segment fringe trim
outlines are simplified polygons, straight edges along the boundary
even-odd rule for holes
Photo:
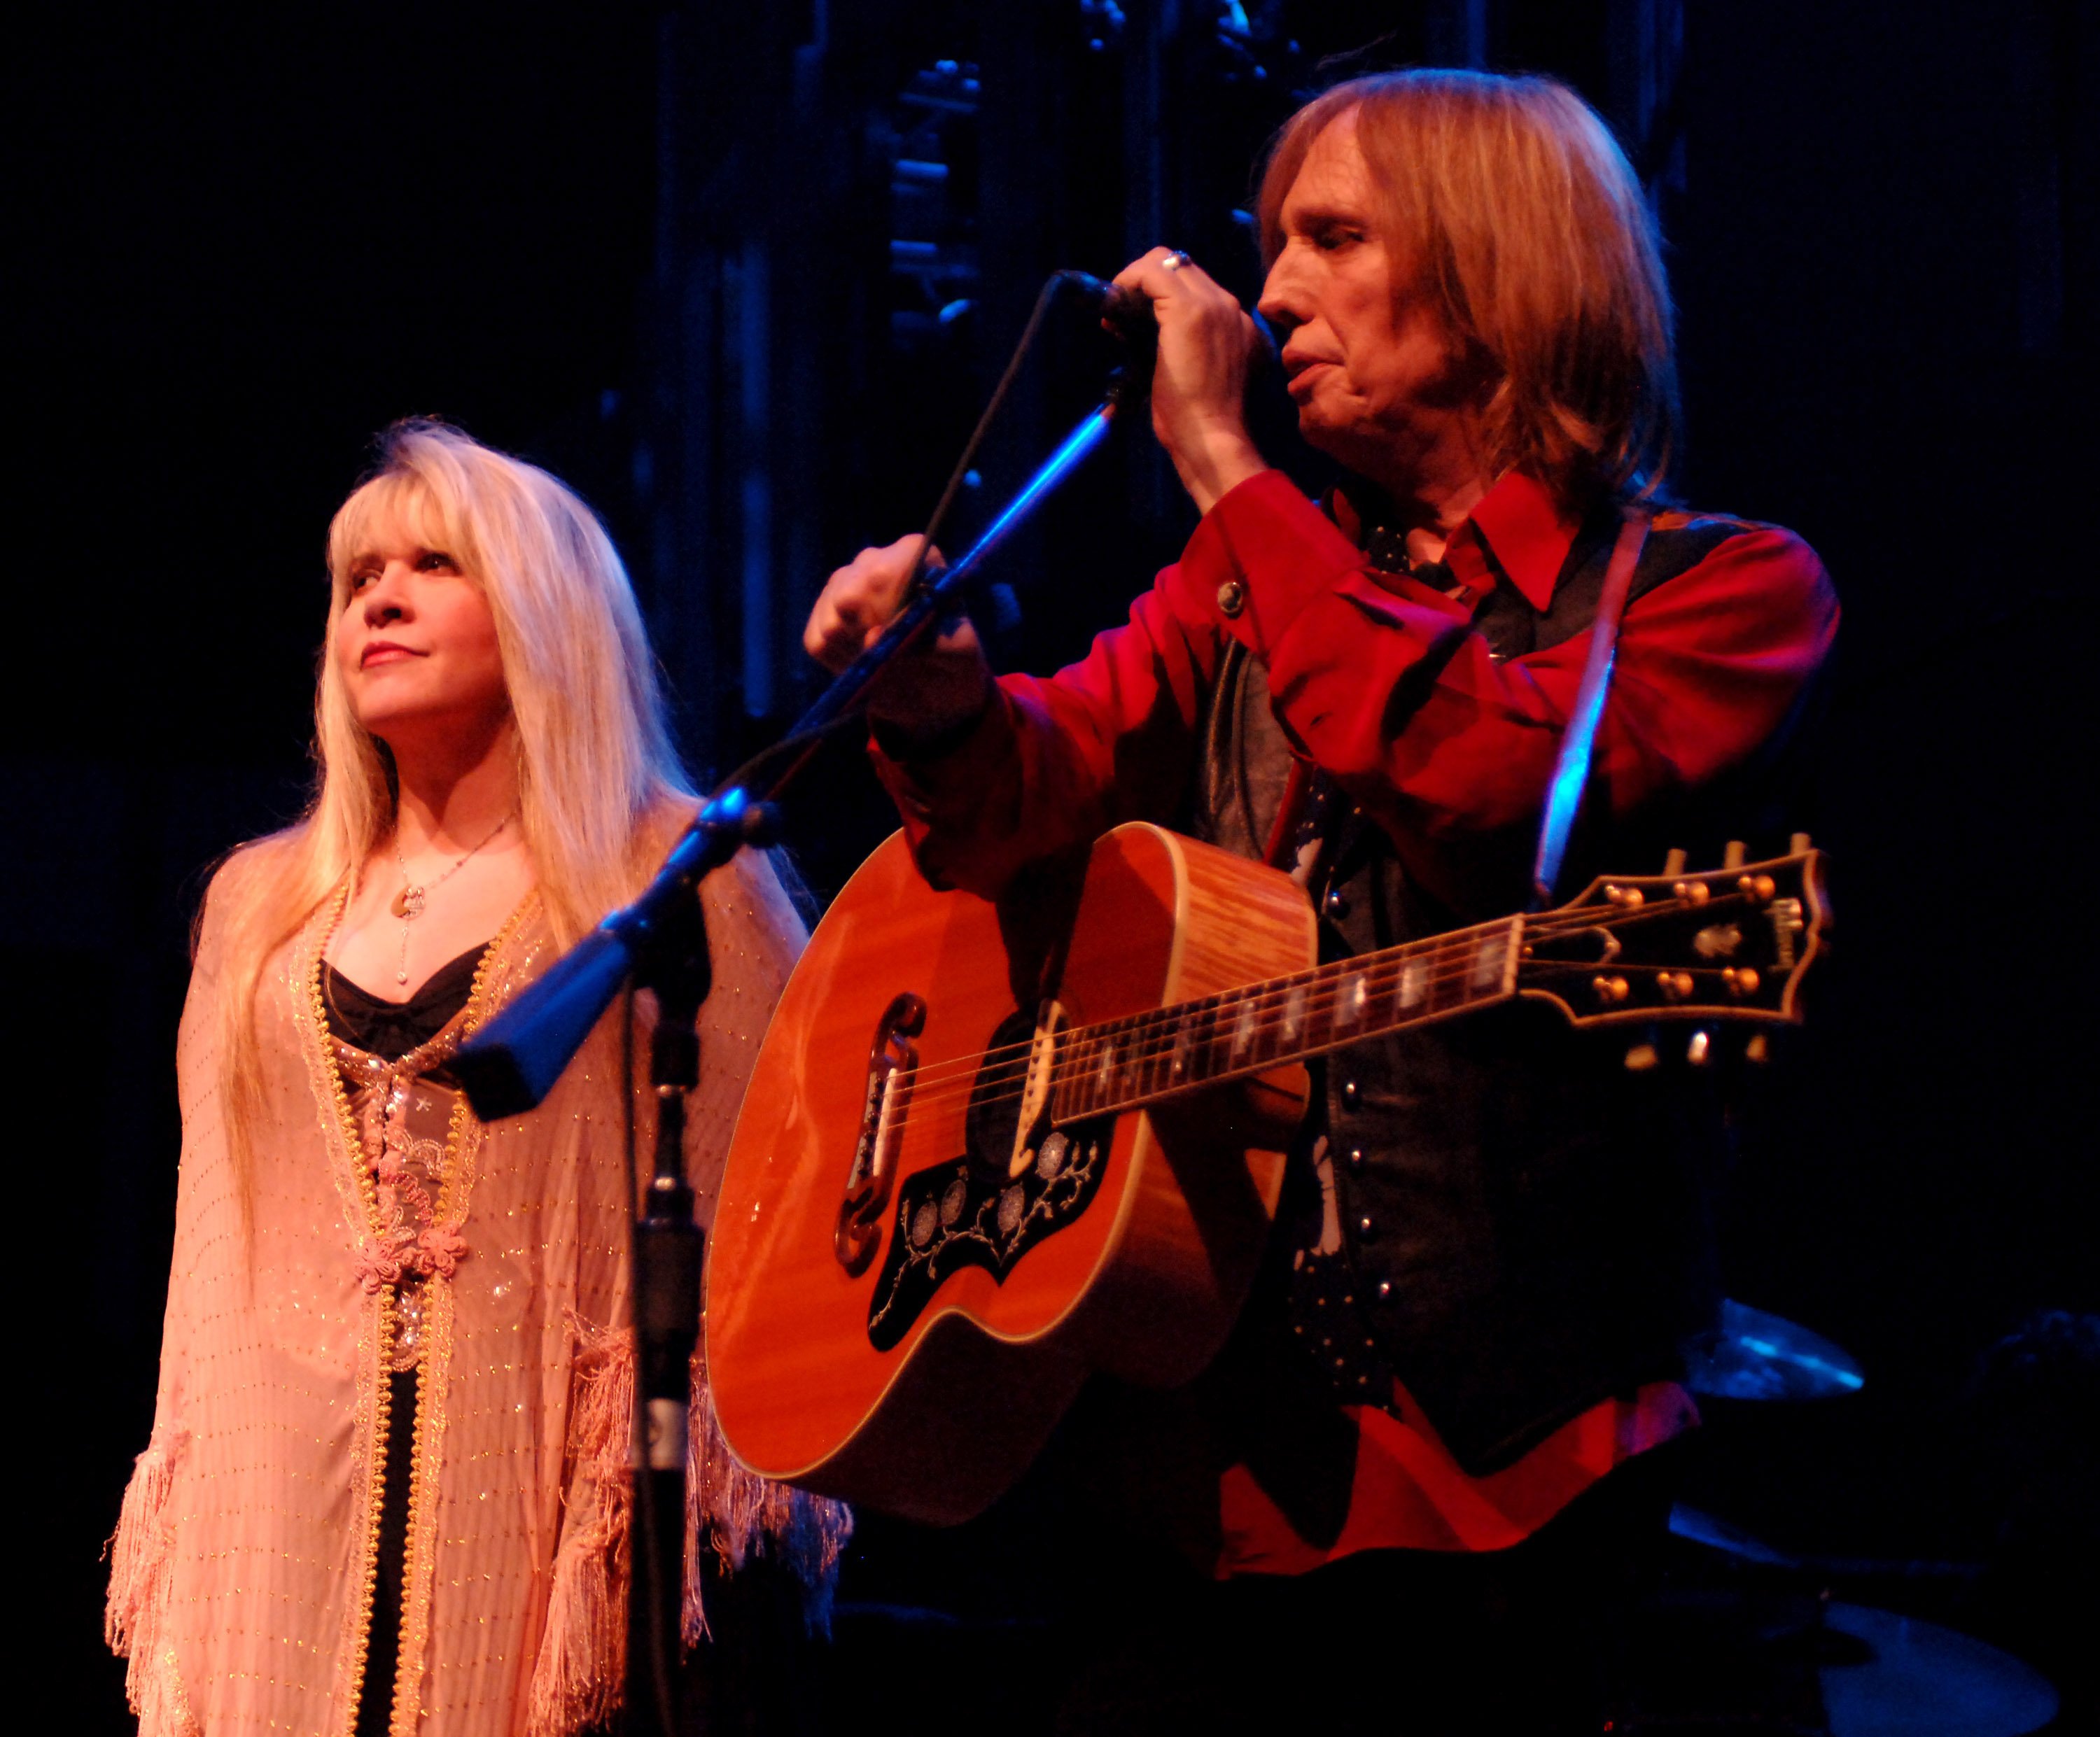
[[[696,1351],[692,1367],[693,1393],[686,1469],[686,1577],[682,1601],[682,1638],[689,1650],[710,1637],[704,1603],[701,1543],[704,1538],[724,1572],[740,1570],[753,1552],[783,1560],[802,1584],[804,1623],[810,1631],[828,1638],[839,1560],[854,1528],[852,1511],[844,1504],[768,1480],[742,1466],[731,1453],[717,1422],[705,1377],[704,1351]]]
[[[630,1335],[607,1332],[584,1342],[574,1365],[576,1391],[569,1429],[570,1480],[562,1536],[556,1554],[549,1608],[528,1697],[527,1737],[560,1737],[608,1721],[621,1705],[624,1689],[633,1492],[630,1456],[634,1425],[635,1359]]]
[[[527,1737],[562,1737],[611,1720],[624,1700],[630,1573],[636,1361],[630,1334],[617,1331],[584,1337],[576,1360],[567,1456],[571,1468],[563,1533],[556,1555],[546,1622],[529,1692]],[[838,1564],[854,1523],[846,1506],[762,1479],[735,1462],[721,1435],[707,1393],[702,1357],[696,1352],[686,1471],[686,1568],[681,1629],[688,1649],[709,1638],[702,1594],[701,1547],[704,1542],[723,1571],[739,1570],[754,1552],[783,1561],[802,1584],[804,1620],[810,1631],[828,1636]]]
[[[199,1730],[182,1684],[175,1653],[166,1633],[172,1579],[173,1529],[165,1511],[185,1436],[173,1433],[155,1438],[139,1457],[122,1501],[118,1524],[105,1550],[112,1565],[105,1612],[105,1638],[114,1653],[129,1659],[126,1688],[130,1709],[139,1717],[140,1737],[193,1737]]]

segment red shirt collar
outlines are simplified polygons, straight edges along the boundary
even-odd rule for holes
[[[1537,611],[1546,610],[1580,526],[1577,519],[1565,517],[1546,487],[1518,471],[1507,471],[1485,494],[1447,545],[1445,561],[1458,580],[1483,593],[1506,577]]]

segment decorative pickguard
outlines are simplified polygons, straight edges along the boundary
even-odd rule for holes
[[[877,1351],[888,1351],[899,1342],[947,1277],[968,1266],[982,1267],[1000,1284],[1029,1250],[1079,1219],[1092,1202],[1105,1169],[1114,1122],[1111,1117],[1048,1132],[1034,1150],[1034,1159],[1017,1178],[995,1172],[966,1156],[918,1172],[901,1186],[887,1253],[874,1292],[867,1320],[870,1342]]]

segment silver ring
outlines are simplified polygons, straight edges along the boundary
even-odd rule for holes
[[[1169,251],[1167,256],[1162,262],[1162,269],[1169,272],[1173,272],[1193,263],[1191,258],[1186,252],[1176,249]]]

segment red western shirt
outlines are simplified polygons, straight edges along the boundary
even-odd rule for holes
[[[1383,826],[1410,873],[1445,903],[1466,905],[1444,843],[1471,834],[1533,830],[1590,643],[1588,631],[1543,650],[1496,662],[1464,602],[1414,578],[1383,572],[1281,473],[1268,471],[1237,487],[1206,514],[1183,554],[1081,661],[1047,678],[1010,675],[964,740],[929,760],[875,757],[929,880],[995,895],[1022,864],[1132,819],[1158,820],[1176,813],[1191,774],[1202,700],[1233,638],[1263,664],[1275,715],[1296,745]],[[1800,538],[1772,526],[1740,524],[1695,566],[1637,598],[1627,608],[1592,765],[1615,813],[1624,813],[1674,787],[1697,786],[1746,758],[1776,731],[1833,642],[1838,606],[1824,567]],[[1361,1434],[1352,1508],[1338,1540],[1324,1549],[1301,1541],[1242,1467],[1227,1472],[1220,1492],[1224,1546],[1219,1572],[1297,1572],[1365,1547],[1493,1550],[1522,1539],[1618,1461],[1696,1422],[1686,1395],[1665,1382],[1577,1417],[1512,1466],[1483,1479],[1462,1472],[1404,1394],[1394,1409],[1348,1407]],[[1475,596],[1506,583],[1544,610],[1579,528],[1530,478],[1508,473],[1449,540],[1445,562]],[[1441,659],[1423,703],[1394,728],[1387,702],[1397,684],[1432,652]]]

